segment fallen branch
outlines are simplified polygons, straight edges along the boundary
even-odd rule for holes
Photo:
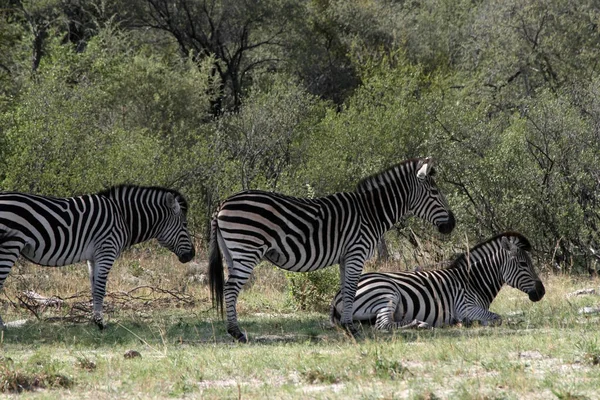
[[[600,295],[600,289],[588,288],[586,289],[582,289],[572,292],[568,294],[567,295],[568,299],[570,297],[585,295]]]
[[[37,320],[52,321],[64,321],[75,323],[89,322],[93,308],[89,292],[78,292],[67,297],[45,297],[31,290],[27,290],[17,295],[18,304],[8,299],[15,308],[22,306],[31,312]],[[110,292],[105,297],[103,311],[108,314],[118,310],[148,311],[171,307],[193,307],[196,303],[196,299],[190,295],[174,289],[168,289],[147,285],[136,287],[128,291]],[[49,308],[66,311],[63,316],[51,316],[43,318],[41,314]]]

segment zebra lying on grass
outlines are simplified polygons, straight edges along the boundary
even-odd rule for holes
[[[0,193],[0,289],[18,257],[22,255],[30,261],[45,266],[62,266],[87,260],[92,290],[93,304],[93,319],[100,329],[104,327],[102,311],[108,273],[117,257],[129,246],[154,238],[162,245],[177,255],[181,263],[189,262],[196,254],[187,227],[187,203],[183,196],[174,190],[155,187],[142,187],[127,185],[114,187],[94,195],[86,195],[68,198],[58,198],[12,192]],[[0,316],[0,328],[4,326]]]
[[[237,322],[236,304],[239,292],[250,276],[257,263],[264,258],[284,269],[296,272],[312,271],[339,263],[341,275],[341,290],[343,301],[342,325],[354,336],[360,335],[352,323],[351,310],[357,283],[365,261],[372,256],[377,243],[383,234],[404,216],[411,213],[436,225],[442,233],[450,233],[455,225],[455,219],[443,196],[438,190],[432,177],[433,171],[431,158],[408,160],[360,182],[355,192],[339,193],[315,199],[297,198],[265,191],[247,191],[231,196],[220,204],[211,223],[211,246],[209,268],[209,280],[213,302],[222,313],[224,300],[226,304],[228,333],[241,342],[247,341]],[[226,261],[229,274],[225,284],[221,250]]]
[[[535,271],[528,253],[531,249],[529,241],[520,233],[508,232],[496,236],[475,246],[455,259],[449,268],[428,271],[383,273],[366,273],[360,277],[353,308],[353,320],[374,323],[377,329],[385,330],[417,326],[428,326],[435,327],[462,322],[468,324],[474,321],[480,321],[483,325],[492,324],[501,324],[501,316],[489,311],[489,306],[505,283],[528,294],[531,301],[540,301],[545,293],[545,288]],[[342,308],[342,295],[338,292],[331,304],[331,323],[338,322]]]

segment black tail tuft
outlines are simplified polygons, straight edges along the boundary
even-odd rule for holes
[[[208,275],[212,302],[223,317],[224,306],[223,308],[224,300],[224,273],[222,261],[222,257],[217,238],[217,220],[216,214],[211,222],[210,244],[209,261],[209,268]]]

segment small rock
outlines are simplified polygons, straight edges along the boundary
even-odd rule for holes
[[[581,314],[595,314],[600,313],[600,307],[583,307],[578,311],[580,315]]]
[[[5,326],[11,328],[18,328],[23,326],[29,321],[26,319],[23,319],[14,321],[6,322],[5,321]]]
[[[519,357],[521,358],[530,359],[541,359],[545,357],[539,352],[537,351],[524,351],[519,353]]]
[[[137,351],[133,350],[129,350],[124,354],[124,358],[129,359],[137,358],[140,357],[141,359],[141,354]]]
[[[510,317],[513,317],[525,315],[523,311],[511,311],[513,312],[508,312],[506,315]]]

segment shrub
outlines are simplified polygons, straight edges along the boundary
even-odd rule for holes
[[[286,272],[286,276],[288,283],[288,290],[289,296],[293,304],[298,310],[309,311],[325,311],[329,309],[329,305],[340,286],[339,268],[332,267],[310,272],[302,273],[290,272]]]

